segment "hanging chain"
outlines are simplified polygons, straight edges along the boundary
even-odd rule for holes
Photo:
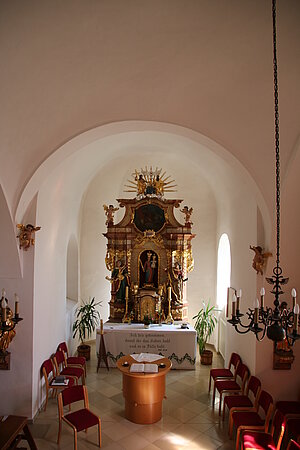
[[[277,51],[276,46],[277,42],[276,29],[276,0],[272,0],[272,6],[273,28],[273,60],[274,82],[274,96],[275,118],[275,139],[276,161],[276,235],[276,265],[277,269],[279,268],[280,258],[280,164],[279,141],[279,121],[278,98],[278,82],[277,59]]]

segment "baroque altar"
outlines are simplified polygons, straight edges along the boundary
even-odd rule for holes
[[[174,214],[174,208],[179,208],[182,200],[165,198],[165,192],[173,192],[174,180],[168,181],[170,177],[160,169],[146,169],[135,170],[132,180],[128,180],[127,191],[136,193],[135,197],[131,199],[117,199],[118,207],[103,205],[106,216],[107,233],[103,233],[107,240],[107,248],[105,260],[106,266],[112,275],[105,277],[111,284],[110,315],[109,322],[119,322],[170,323],[187,320],[188,314],[187,284],[188,280],[188,273],[193,270],[192,240],[195,236],[192,232],[191,216],[193,209],[185,205],[181,210],[185,223],[179,223]],[[120,223],[114,224],[114,214],[120,208],[125,208],[124,215]]]

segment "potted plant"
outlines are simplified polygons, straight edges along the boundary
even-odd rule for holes
[[[192,319],[196,319],[195,326],[194,326],[197,333],[197,339],[201,361],[201,364],[208,365],[212,365],[212,359],[213,353],[205,348],[207,342],[214,330],[217,323],[217,318],[215,314],[216,311],[220,311],[214,306],[210,306],[208,301],[207,307],[203,301],[203,306],[197,314]]]
[[[88,361],[90,358],[90,345],[84,343],[85,339],[90,337],[91,333],[95,330],[100,321],[100,314],[96,307],[102,302],[95,302],[94,296],[93,298],[79,306],[76,310],[76,319],[73,325],[72,332],[73,330],[73,339],[78,335],[81,344],[77,348],[78,356],[84,356]]]
[[[144,326],[145,328],[149,328],[151,323],[152,323],[152,319],[151,316],[150,316],[146,314],[146,316],[145,314],[143,320]]]

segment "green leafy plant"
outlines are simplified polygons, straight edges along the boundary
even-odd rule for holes
[[[192,318],[196,320],[194,327],[197,333],[197,339],[199,350],[201,356],[205,350],[206,343],[213,332],[217,323],[217,317],[215,314],[216,311],[220,311],[214,306],[210,306],[209,301],[207,305],[203,301],[203,306],[197,314]]]
[[[96,302],[94,297],[87,302],[85,302],[76,309],[76,319],[73,325],[72,332],[73,330],[73,339],[78,335],[82,345],[86,337],[89,338],[92,332],[95,331],[97,325],[99,325],[100,319],[100,314],[96,307],[102,303],[102,301]]]

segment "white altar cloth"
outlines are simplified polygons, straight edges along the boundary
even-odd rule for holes
[[[155,353],[168,358],[172,363],[172,369],[195,369],[197,345],[197,335],[195,330],[190,324],[187,329],[181,329],[181,325],[167,325],[165,324],[161,325],[151,324],[149,328],[144,328],[144,324],[125,324],[105,323],[103,328],[104,332],[104,340],[109,367],[116,367],[116,363],[118,359],[125,355],[137,353]],[[98,328],[96,336],[96,348],[98,353],[100,342],[100,331]],[[101,367],[105,366],[102,361]]]

